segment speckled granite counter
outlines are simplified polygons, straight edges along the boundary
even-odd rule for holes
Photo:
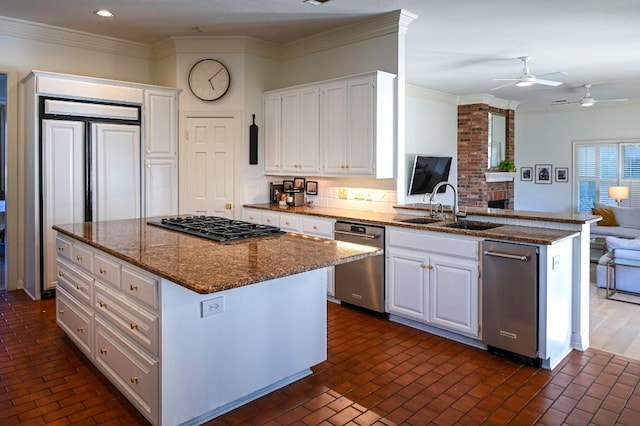
[[[248,204],[243,207],[289,213],[311,215],[349,221],[358,221],[388,226],[395,226],[432,231],[510,241],[546,245],[552,245],[565,239],[577,236],[578,232],[565,230],[514,225],[504,225],[487,230],[473,230],[449,228],[443,225],[451,224],[452,220],[435,222],[428,224],[419,224],[407,223],[401,221],[417,217],[414,215],[374,212],[314,206],[303,206],[282,208],[277,205],[265,203],[266,204]],[[564,217],[564,221],[575,221],[573,223],[585,223],[598,220],[598,216],[584,215],[582,218],[549,214],[560,220]],[[541,217],[544,213],[538,212],[536,217],[540,220],[552,221],[545,216]],[[524,212],[521,214],[530,213],[524,218],[533,220],[533,212]],[[478,209],[478,211],[492,211],[500,209]],[[476,214],[475,209],[469,209],[468,214]],[[516,218],[517,211],[511,215],[506,217]],[[498,216],[503,212],[498,212],[492,216]],[[414,205],[414,209],[418,211],[418,205]],[[490,212],[486,212],[488,217]]]
[[[53,226],[55,230],[198,293],[207,294],[343,263],[374,255],[379,255],[381,251],[369,247],[350,245],[330,240],[293,234],[263,237],[229,243],[218,243],[201,238],[166,230],[146,224],[148,218],[86,223]]]

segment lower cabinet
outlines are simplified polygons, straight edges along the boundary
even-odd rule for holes
[[[159,282],[158,278],[78,241],[59,235],[56,241],[68,249],[59,251],[57,259],[57,273],[59,284],[56,295],[57,311],[56,321],[70,338],[119,390],[154,424],[159,424],[159,389],[160,341]],[[70,262],[68,252],[73,253]]]
[[[296,214],[250,208],[243,208],[243,220],[260,224],[280,227],[282,231],[301,233],[307,235],[316,236],[330,239],[334,239],[333,233],[335,221],[336,220],[301,214]],[[334,267],[328,268],[327,283],[327,294],[333,297],[335,293],[334,278]]]
[[[387,280],[386,284],[387,300],[387,309],[389,313],[475,338],[479,338],[479,240],[453,237],[445,237],[440,234],[402,229],[387,228]]]

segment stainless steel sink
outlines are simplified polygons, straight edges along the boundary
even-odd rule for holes
[[[444,227],[460,229],[471,230],[487,230],[503,226],[503,224],[491,223],[486,222],[468,221],[459,221],[453,223],[442,225]]]
[[[443,219],[435,218],[421,217],[417,217],[415,218],[414,218],[399,220],[399,222],[417,224],[428,224],[440,221]]]

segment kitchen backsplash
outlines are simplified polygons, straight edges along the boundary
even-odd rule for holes
[[[384,212],[394,213],[393,205],[397,203],[396,191],[389,189],[373,188],[362,185],[354,186],[347,181],[333,180],[324,179],[326,180],[318,180],[318,196],[307,195],[307,201],[312,201],[314,205],[325,207],[340,208],[356,210]]]

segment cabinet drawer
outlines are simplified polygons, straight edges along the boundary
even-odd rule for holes
[[[134,270],[127,266],[123,265],[122,272],[122,291],[129,296],[134,298],[135,300],[143,303],[155,309],[158,309],[158,279],[152,276]]]
[[[288,214],[282,214],[280,217],[280,228],[285,231],[300,232],[300,218],[296,216]]]
[[[96,323],[95,342],[96,340],[95,361],[100,368],[127,397],[152,423],[157,424],[158,408],[158,361],[142,353],[124,339],[102,319],[98,317]]]
[[[124,297],[114,293],[103,284],[99,282],[95,282],[94,287],[94,309],[96,313],[103,316],[107,319],[124,335],[141,345],[141,347],[147,350],[154,355],[158,354],[158,344],[159,322],[157,317],[127,301]]]
[[[320,236],[333,239],[333,233],[334,221],[330,220],[325,220],[316,218],[302,217],[302,233],[307,234]]]
[[[57,237],[56,238],[56,246],[57,254],[67,259],[71,259],[72,253],[72,245],[71,241],[65,239],[59,236]]]
[[[266,212],[262,212],[261,217],[262,215],[262,224],[266,225],[279,227],[280,226],[279,222],[279,215],[276,213]]]
[[[69,262],[62,257],[58,257],[57,264],[57,269],[58,285],[64,288],[67,292],[86,304],[87,306],[91,306],[91,299],[93,278],[77,269]]]
[[[115,288],[120,289],[120,263],[97,253],[94,255],[93,268],[94,275],[98,277],[101,282],[109,284]]]
[[[248,209],[244,209],[243,214],[243,220],[254,223],[261,223],[261,213],[255,210]]]
[[[72,245],[72,256],[71,260],[76,264],[88,271],[92,273],[93,267],[93,252],[87,247],[77,243]]]
[[[430,252],[446,255],[450,255],[475,259],[479,259],[479,243],[480,239],[460,238],[449,237],[442,234],[417,231],[408,231],[392,228],[387,228],[387,245],[394,247],[398,247]]]
[[[91,359],[91,342],[93,319],[93,315],[76,300],[65,291],[63,287],[56,290],[56,306],[57,310],[56,317],[57,323],[83,352]]]

